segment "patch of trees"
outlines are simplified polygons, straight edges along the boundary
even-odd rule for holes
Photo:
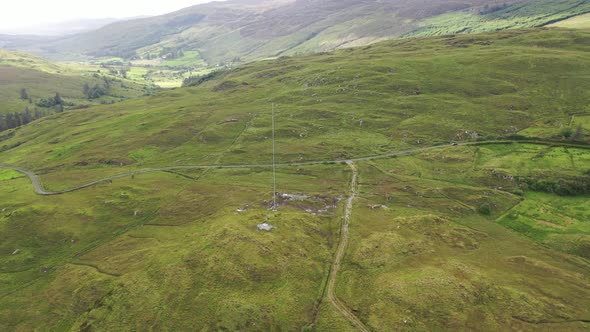
[[[582,176],[555,179],[547,178],[519,178],[518,181],[520,185],[523,189],[527,189],[535,191],[551,193],[563,196],[577,196],[590,194],[590,171]]]
[[[83,85],[82,91],[86,98],[90,100],[97,99],[101,97],[109,94],[110,88],[114,80],[111,79],[105,76],[102,76],[103,82],[92,85],[92,86],[87,83]]]
[[[185,55],[183,50],[182,49],[168,48],[167,47],[160,51],[160,57],[170,60],[183,57]]]
[[[55,96],[41,99],[36,103],[37,106],[47,108],[55,108],[58,112],[62,112],[63,111],[65,106],[71,106],[75,105],[73,103],[69,103],[64,100],[59,93],[56,93]]]
[[[134,43],[136,45],[125,44],[121,44],[113,48],[104,48],[93,52],[89,52],[89,55],[96,57],[113,57],[125,59],[130,59],[137,56],[135,49],[139,48],[156,43],[160,41],[155,35],[153,39],[149,37],[142,40],[139,40]]]
[[[220,70],[219,70],[211,72],[205,75],[203,75],[191,76],[183,80],[182,88],[183,87],[188,87],[197,86],[205,82],[213,79],[219,76],[224,72]]]
[[[35,120],[50,114],[50,112],[45,110],[41,110],[37,109],[31,110],[27,107],[24,111],[20,112],[13,112],[4,114],[0,114],[0,131],[16,128],[29,123]]]
[[[109,74],[116,76],[120,76],[124,78],[127,78],[127,73],[128,73],[130,69],[128,66],[124,66],[120,68],[115,67],[104,64],[103,65],[102,63],[101,68],[108,70]],[[98,78],[101,76],[96,74],[95,73],[95,77]],[[103,76],[103,79],[110,79],[107,77]],[[121,61],[121,65],[125,65],[122,63]]]
[[[121,66],[126,64],[122,61],[118,60],[110,60],[112,61],[103,62],[101,66],[101,67],[106,68],[110,65],[113,66]]]
[[[129,70],[128,68],[123,68],[119,69],[115,68],[109,68],[109,72],[111,75],[115,75],[115,76],[119,75],[124,78],[127,78],[127,74]]]
[[[108,91],[104,86],[97,84],[91,87],[87,82],[83,86],[83,92],[86,98],[89,99],[96,99],[101,97],[107,94]]]

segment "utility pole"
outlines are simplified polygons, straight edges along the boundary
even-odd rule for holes
[[[272,152],[273,184],[273,205],[272,210],[275,211],[277,210],[276,193],[276,169],[275,148],[275,116],[274,109],[275,105],[273,102],[272,107]]]

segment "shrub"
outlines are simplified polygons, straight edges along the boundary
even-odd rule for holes
[[[585,176],[571,177],[564,177],[557,179],[545,178],[541,179],[533,178],[520,178],[521,188],[527,188],[534,191],[553,193],[562,196],[574,196],[590,194],[590,176],[584,175]]]
[[[574,130],[570,127],[563,127],[560,132],[560,136],[564,137],[564,138],[568,139],[572,137],[574,133]]]
[[[484,203],[480,205],[479,205],[477,209],[477,212],[482,215],[488,216],[492,214],[492,208],[490,204],[488,203]]]

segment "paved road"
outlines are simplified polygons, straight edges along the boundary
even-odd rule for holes
[[[6,166],[4,165],[0,165],[0,169],[8,169],[13,170],[19,172],[28,176],[33,184],[37,193],[40,194],[44,195],[48,195],[53,194],[43,190],[36,175],[30,171],[25,170],[17,167]]]
[[[366,327],[342,301],[338,299],[335,293],[337,275],[339,271],[341,264],[348,242],[348,232],[350,223],[353,204],[354,199],[356,198],[358,185],[357,182],[358,176],[358,172],[352,161],[347,161],[352,170],[351,190],[351,194],[347,201],[344,215],[344,219],[341,228],[340,242],[337,251],[331,270],[327,287],[327,296],[330,301],[335,307],[339,311],[359,330],[365,332],[370,332]]]
[[[136,175],[154,172],[182,170],[197,169],[229,169],[252,168],[271,168],[273,164],[251,164],[229,165],[180,166],[176,166],[156,168],[150,168],[136,171],[128,172],[104,178],[65,190],[48,192],[44,190],[40,184],[38,177],[31,171],[17,167],[0,164],[0,169],[10,169],[21,173],[29,177],[34,186],[37,193],[41,195],[57,195],[72,192],[116,179]],[[556,142],[496,140],[492,141],[469,142],[454,144],[446,144],[395,152],[384,154],[357,158],[349,159],[322,161],[317,161],[290,163],[276,164],[277,167],[310,166],[331,163],[341,163],[365,161],[390,158],[400,156],[437,149],[446,148],[453,146],[471,146],[493,144],[509,144],[513,143],[560,146],[590,149],[590,145],[586,145]]]

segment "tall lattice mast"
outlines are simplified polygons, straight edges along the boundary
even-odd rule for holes
[[[274,107],[275,109],[275,105],[273,102],[272,107],[272,157],[273,179],[273,203],[272,210],[277,210],[276,191],[276,166],[275,145],[275,112]]]

